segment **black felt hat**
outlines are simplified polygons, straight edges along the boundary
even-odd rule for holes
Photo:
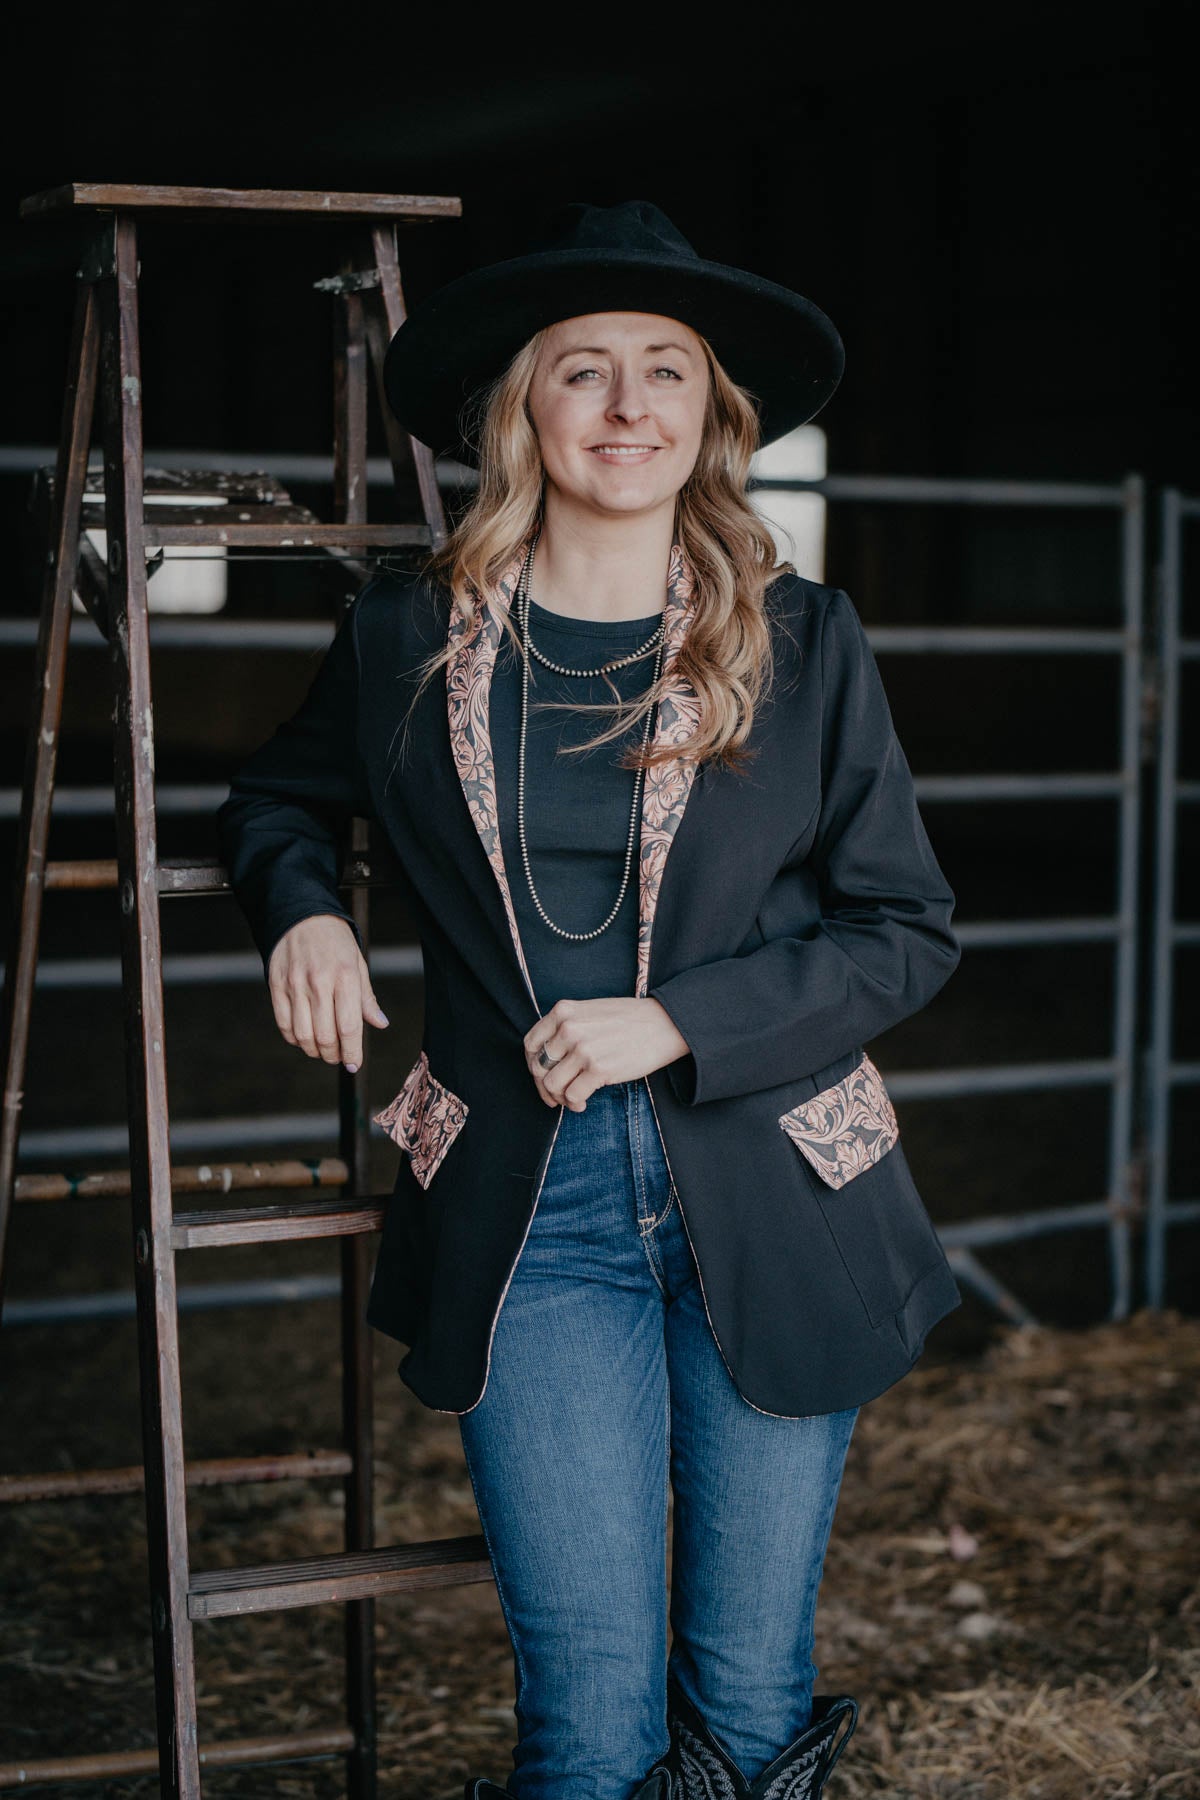
[[[742,269],[703,259],[660,209],[648,201],[632,200],[605,207],[573,202],[553,213],[544,237],[525,254],[470,271],[436,291],[413,310],[388,347],[383,377],[390,406],[406,430],[434,450],[473,464],[478,456],[463,435],[464,409],[539,329],[567,318],[601,311],[640,311],[677,318],[707,338],[727,373],[758,399],[763,444],[811,420],[833,394],[844,370],[844,350],[839,334],[822,309],[800,294]]]

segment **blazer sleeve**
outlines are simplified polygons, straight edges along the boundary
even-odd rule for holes
[[[939,867],[917,807],[911,770],[897,737],[883,683],[861,619],[848,596],[838,589],[827,604],[821,631],[821,790],[815,834],[807,860],[819,883],[822,918],[802,935],[777,937],[752,952],[687,969],[649,990],[673,1019],[692,1052],[667,1066],[673,1090],[684,1104],[702,1104],[778,1085],[823,1068],[925,1006],[950,977],[962,953],[949,923],[956,900]]]
[[[350,817],[373,817],[368,779],[358,748],[358,702],[360,679],[357,624],[365,588],[347,608],[301,706],[232,776],[229,795],[216,812],[220,851],[234,894],[245,913],[267,975],[271,952],[285,932],[308,916],[330,914],[347,920],[362,950],[362,937],[338,890]]]

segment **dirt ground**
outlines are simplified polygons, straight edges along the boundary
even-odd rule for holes
[[[995,1327],[977,1355],[931,1344],[913,1374],[863,1409],[851,1448],[821,1590],[817,1637],[818,1691],[854,1694],[860,1723],[829,1783],[830,1800],[1129,1800],[1200,1797],[1200,1321],[1169,1310],[1083,1329]],[[2,1761],[153,1743],[153,1707],[140,1496],[7,1507],[0,1546]],[[494,1589],[490,1583],[382,1601],[378,1608],[381,1792],[391,1800],[456,1800],[468,1773],[506,1778],[514,1736],[512,1656]],[[184,1317],[190,1455],[336,1442],[335,1308],[321,1300],[289,1308]],[[138,1460],[131,1323],[12,1332],[7,1385],[20,1430],[5,1437],[5,1466],[28,1469]],[[197,1647],[202,1741],[340,1722],[341,1611],[332,1607],[199,1626]],[[435,1537],[479,1530],[455,1418],[426,1411],[395,1376],[395,1346],[378,1336],[380,1541]],[[305,1555],[339,1548],[339,1483],[326,1481],[198,1492],[191,1505],[196,1567]],[[337,1761],[206,1774],[206,1795],[321,1800],[345,1792]],[[148,1777],[40,1789],[81,1799],[154,1793]]]

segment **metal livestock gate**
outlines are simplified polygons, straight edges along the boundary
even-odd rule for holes
[[[1133,1303],[1130,1225],[1140,1208],[1139,1166],[1132,1154],[1137,1044],[1139,794],[1143,665],[1143,482],[1132,474],[1119,485],[834,476],[807,485],[833,502],[920,506],[1087,510],[1115,516],[1119,526],[1120,626],[1115,630],[1069,627],[912,626],[874,627],[868,633],[874,650],[893,653],[991,655],[1013,653],[1117,657],[1120,667],[1119,766],[1102,773],[917,776],[915,783],[920,804],[968,799],[983,804],[1015,799],[1034,801],[1111,798],[1117,801],[1117,909],[1111,916],[1046,918],[1029,921],[954,922],[965,952],[982,947],[1110,942],[1114,961],[1114,1001],[1109,1041],[1102,1054],[1083,1059],[933,1069],[885,1075],[894,1098],[938,1098],[1100,1085],[1110,1090],[1107,1193],[1087,1202],[1005,1213],[937,1227],[955,1274],[1009,1320],[1032,1322],[1030,1310],[985,1267],[977,1253],[991,1246],[1054,1232],[1092,1226],[1107,1234],[1111,1284],[1110,1318],[1126,1317]],[[794,484],[759,482],[762,489]]]
[[[1188,521],[1200,521],[1200,499],[1168,488],[1161,494],[1158,596],[1157,675],[1159,687],[1154,905],[1149,1048],[1147,1059],[1147,1136],[1146,1301],[1152,1308],[1163,1305],[1168,1259],[1168,1233],[1173,1226],[1200,1221],[1200,1199],[1171,1196],[1171,1158],[1176,1091],[1200,1083],[1200,1062],[1175,1058],[1173,993],[1177,950],[1200,945],[1200,920],[1179,918],[1177,889],[1179,808],[1200,806],[1200,780],[1182,778],[1182,679],[1186,668],[1200,665],[1200,638],[1183,635],[1184,531]]]

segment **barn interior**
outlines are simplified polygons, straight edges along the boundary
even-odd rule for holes
[[[23,20],[21,62],[45,97],[36,128],[8,113],[0,254],[8,352],[0,495],[9,551],[0,696],[4,855],[15,865],[45,543],[44,472],[54,464],[76,285],[77,219],[17,216],[22,198],[76,180],[459,197],[461,215],[403,227],[399,255],[409,305],[465,269],[514,253],[554,203],[652,198],[705,256],[761,272],[818,300],[843,333],[847,373],[833,403],[759,473],[798,484],[759,493],[804,571],[849,592],[869,629],[967,951],[934,1004],[869,1047],[897,1090],[910,1161],[936,1225],[971,1253],[962,1306],[938,1327],[912,1380],[878,1401],[847,1475],[846,1536],[826,1570],[820,1685],[870,1696],[873,1714],[830,1786],[849,1795],[1104,1796],[1200,1792],[1194,1513],[1200,1355],[1200,1207],[1162,1232],[1157,1286],[1145,1198],[1151,1182],[1180,1203],[1200,1191],[1200,1132],[1185,1079],[1163,1091],[1155,1049],[1166,980],[1173,994],[1168,1058],[1199,1068],[1196,806],[1176,805],[1175,783],[1196,781],[1195,658],[1177,658],[1178,700],[1164,727],[1163,607],[1186,639],[1200,635],[1189,497],[1200,495],[1196,424],[1194,126],[1166,7],[1069,17],[1018,4],[967,21],[863,7],[739,21],[661,15],[472,23],[377,13],[347,19],[110,9],[76,34],[48,13]],[[331,345],[338,231],[323,221],[157,218],[139,232],[146,465],[266,473],[324,518],[333,506]],[[142,1500],[129,1493],[9,1508],[2,1765],[155,1742]],[[164,632],[152,662],[161,857],[215,856],[214,810],[237,763],[298,705],[357,573],[335,559],[245,554],[154,575],[151,621],[280,625],[249,649]],[[8,1475],[138,1463],[142,1456],[128,1202],[17,1203],[6,1248],[0,1465]],[[233,901],[175,898],[162,905],[171,1144],[185,1158],[328,1155],[337,1132],[336,1076],[281,1041],[244,920]],[[337,1246],[301,1243],[198,1251],[185,1267],[184,1428],[190,1457],[297,1451],[338,1434]],[[127,1097],[115,894],[48,894],[23,1093],[19,1171],[105,1169],[126,1163]],[[449,1797],[473,1769],[503,1779],[513,1732],[513,1672],[494,1588],[483,1582],[379,1605],[381,1792]],[[201,1736],[248,1737],[339,1713],[339,1608],[211,1624],[199,1634]],[[380,1541],[477,1530],[454,1418],[424,1412],[396,1376],[397,1346],[375,1339]],[[103,642],[81,605],[73,624],[50,854],[77,860],[114,856],[112,696]],[[196,1493],[192,1529],[207,1565],[323,1553],[341,1541],[336,1481]],[[371,1108],[389,1101],[422,1042],[420,964],[403,904],[384,887],[371,897],[372,968],[391,1026],[369,1049]],[[347,1791],[339,1758],[205,1772],[210,1794],[326,1796]],[[371,397],[371,517],[415,518],[416,485],[393,483]],[[152,1794],[146,1771],[48,1784],[65,1795]],[[373,1190],[388,1192],[398,1153],[380,1133],[370,1146]],[[933,643],[958,627],[997,633],[987,654]],[[451,510],[468,490],[450,464],[439,482]],[[1055,649],[1002,638],[1031,628],[1060,634]],[[1175,854],[1165,897],[1162,850],[1169,813]]]

